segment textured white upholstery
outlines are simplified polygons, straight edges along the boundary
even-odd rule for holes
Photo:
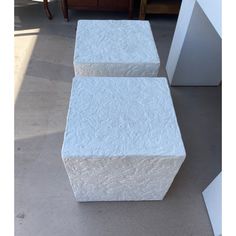
[[[160,62],[158,54],[153,37],[149,22],[148,21],[126,20],[79,20],[77,27],[76,40],[74,54],[74,67],[75,75],[86,76],[115,76],[120,77],[131,76],[157,76],[159,70]]]
[[[62,157],[77,201],[111,201],[134,200],[161,200],[165,195],[185,158],[185,152],[166,78],[144,77],[74,77],[73,82],[62,153]]]

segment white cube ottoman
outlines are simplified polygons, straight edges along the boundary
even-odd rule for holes
[[[74,77],[71,95],[62,151],[62,157],[75,197],[77,201],[113,201],[136,200],[162,200],[166,193],[185,158],[185,151],[166,78],[144,77]]]
[[[74,67],[75,75],[86,76],[106,76],[117,77],[127,76],[134,77],[145,76],[150,77],[157,76],[159,70],[160,62],[150,26],[149,21],[127,20],[78,20],[74,56]]]

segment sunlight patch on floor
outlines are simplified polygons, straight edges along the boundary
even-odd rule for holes
[[[19,92],[24,79],[25,73],[34,48],[35,44],[37,40],[38,34],[40,31],[39,27],[34,29],[32,29],[15,31],[14,44],[14,50],[15,54],[14,61],[14,100],[16,101]]]

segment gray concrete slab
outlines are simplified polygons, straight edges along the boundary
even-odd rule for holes
[[[19,84],[19,92],[15,102],[15,235],[20,236],[65,236],[69,235],[94,236],[120,235],[149,236],[209,236],[213,234],[203,199],[202,192],[221,170],[221,87],[174,87],[171,91],[176,112],[186,149],[187,157],[174,182],[163,201],[143,202],[121,202],[77,203],[74,198],[61,158],[60,152],[62,143],[73,73],[73,67],[72,63],[76,21],[80,18],[86,19],[91,18],[99,19],[110,18],[125,19],[127,14],[82,12],[71,11],[71,20],[68,24],[64,21],[57,1],[49,5],[55,17],[51,22],[45,17],[42,4],[38,3],[33,5],[22,4],[16,8],[15,13],[16,17],[15,38],[17,45],[15,52],[15,60],[18,67],[15,79]],[[176,17],[158,16],[149,17],[161,60],[160,76],[166,76],[165,66],[176,22]],[[24,51],[18,44],[25,48]]]

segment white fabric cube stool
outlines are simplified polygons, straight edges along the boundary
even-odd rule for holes
[[[69,108],[62,150],[62,157],[75,197],[77,201],[113,201],[136,200],[162,200],[166,193],[185,158],[185,151],[177,121],[169,89],[166,78],[142,77],[74,77],[73,82]]]
[[[78,20],[74,56],[74,67],[75,75],[84,76],[115,76],[120,77],[124,76],[137,77],[145,76],[149,77],[153,77],[157,76],[159,70],[160,62],[159,58],[153,37],[150,25],[148,21],[128,20]]]

